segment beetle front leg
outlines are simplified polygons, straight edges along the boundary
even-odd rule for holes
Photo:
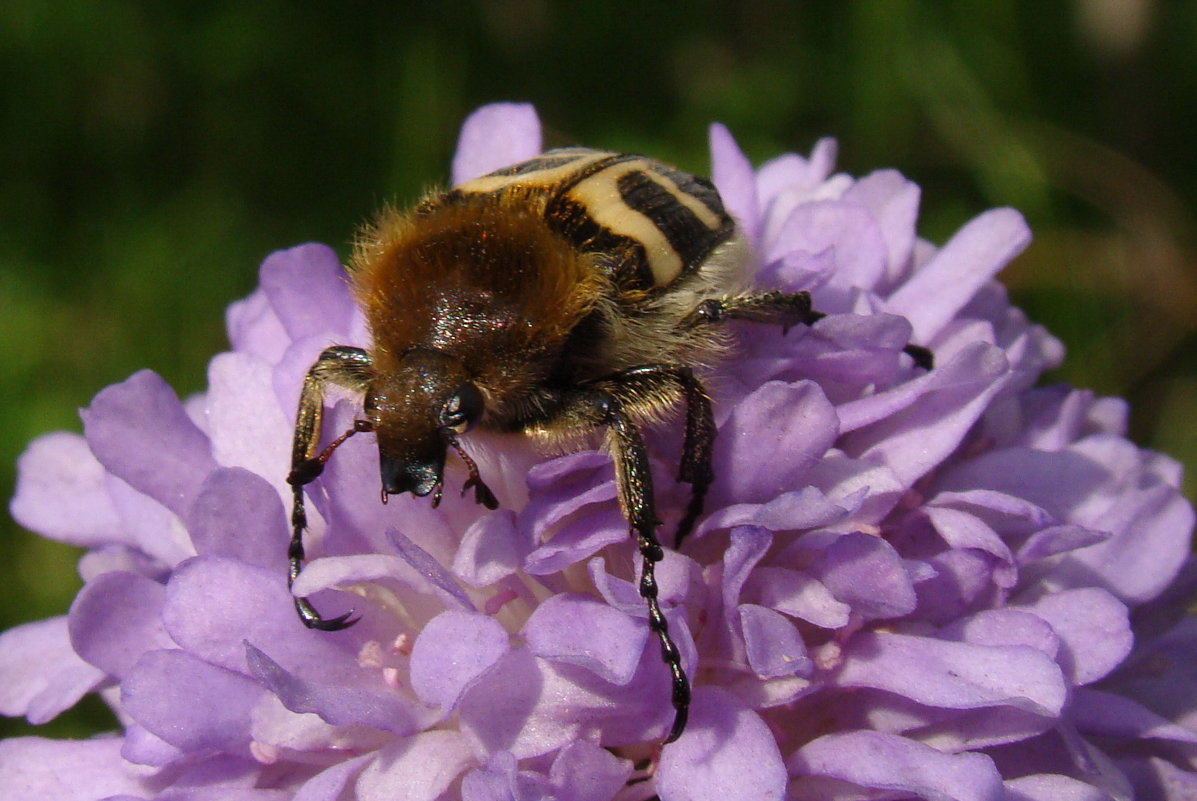
[[[324,389],[327,382],[355,391],[364,391],[370,379],[371,359],[363,349],[344,346],[334,346],[323,351],[306,375],[300,397],[293,440],[291,469],[286,481],[292,487],[293,499],[291,519],[292,534],[288,549],[288,590],[299,576],[305,557],[303,535],[307,522],[303,487],[321,475],[325,463],[333,451],[353,434],[372,429],[367,421],[361,421],[322,451],[318,451],[322,426]],[[293,600],[299,617],[306,627],[329,631],[344,629],[356,622],[352,611],[334,618],[324,619],[305,596]]]

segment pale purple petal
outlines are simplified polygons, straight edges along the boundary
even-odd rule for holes
[[[842,291],[855,286],[869,287],[877,284],[885,273],[887,254],[884,239],[871,214],[864,208],[856,204],[837,201],[806,202],[795,209],[776,232],[776,238],[763,256],[768,262],[780,259],[793,250],[793,243],[801,243],[801,250],[813,253],[829,252],[833,255],[834,263],[831,284]],[[836,296],[824,290],[816,294],[824,307],[836,311],[847,310],[839,305],[827,306]],[[840,300],[846,300],[848,295],[840,295]]]
[[[756,195],[754,170],[748,160],[740,150],[729,130],[721,124],[710,125],[709,136],[712,180],[716,186],[726,209],[737,221],[751,239],[758,235],[759,217],[758,200]]]
[[[718,688],[700,687],[695,691],[689,727],[680,739],[663,750],[657,776],[657,789],[662,801],[726,801],[731,798],[758,801],[780,800],[785,796],[786,773],[782,758],[772,734],[760,717],[726,692]]]
[[[452,569],[453,574],[467,584],[474,587],[488,586],[515,572],[531,548],[531,542],[517,531],[513,511],[502,509],[481,517],[467,529],[454,558]]]
[[[309,336],[347,335],[355,310],[344,272],[334,251],[325,245],[306,244],[273,253],[263,262],[260,272],[260,285],[287,335],[296,340]]]
[[[288,665],[293,661],[336,675],[354,663],[353,655],[338,644],[338,638],[306,629],[297,618],[281,571],[264,569],[223,557],[196,557],[177,568],[167,586],[162,620],[172,639],[181,647],[210,663],[235,671],[247,672],[243,640],[271,645],[273,656]]]
[[[99,576],[85,586],[72,604],[69,619],[72,645],[81,657],[112,676],[123,677],[145,651],[173,647],[174,643],[164,628],[161,616],[166,597],[166,588],[160,583],[132,572],[110,572]]]
[[[463,693],[509,650],[509,635],[499,623],[485,615],[469,612],[447,611],[427,622],[414,644],[410,664],[412,688],[424,703],[437,707],[446,715],[456,706]]]
[[[1003,389],[1009,374],[1004,358],[995,350],[980,344],[961,353],[957,359],[926,377],[926,390],[918,399],[918,403],[865,428],[854,431],[845,437],[847,449],[855,453],[860,447],[862,459],[880,459],[906,480],[912,482],[954,450],[994,397]]]
[[[711,491],[712,503],[726,503],[733,498],[739,502],[766,502],[779,493],[800,485],[801,478],[833,444],[837,431],[835,412],[817,385],[808,381],[793,385],[770,381],[746,397],[733,410],[726,423],[722,426],[715,450],[715,468],[717,480]],[[761,436],[760,431],[769,431],[769,437]]]
[[[724,507],[707,516],[698,526],[697,535],[752,524],[772,531],[798,530],[827,526],[844,519],[848,514],[849,510],[833,502],[818,488],[811,486],[796,492],[785,492],[763,504],[735,504]]]
[[[157,374],[144,370],[98,393],[89,407],[81,412],[88,444],[100,463],[111,473],[180,515],[187,511],[208,473],[216,467],[208,437],[191,422],[173,390]]]
[[[610,457],[597,451],[584,451],[549,460],[535,467],[528,475],[528,484],[532,497],[519,514],[519,524],[528,534],[536,535],[589,505],[610,502],[616,498],[613,467]]]
[[[1038,774],[1009,780],[1004,783],[1006,791],[1005,801],[1107,801],[1111,797],[1106,792],[1094,786],[1068,776],[1056,774]]]
[[[1042,652],[1026,647],[1002,648],[944,641],[934,638],[887,633],[861,633],[854,638],[834,679],[836,684],[847,687],[871,687],[892,692],[930,706],[959,709],[971,709],[988,706],[1007,705],[1045,716],[1057,715],[1066,700],[1066,686],[1058,666]]]
[[[880,732],[858,731],[826,735],[806,744],[786,761],[790,770],[817,781],[804,783],[816,789],[819,778],[834,779],[874,790],[882,790],[937,801],[1001,801],[1005,797],[1000,776],[989,757],[973,753],[947,754],[911,740]]]
[[[1073,706],[1078,728],[1087,735],[1140,739],[1147,738],[1165,740],[1193,745],[1197,743],[1197,731],[1171,723],[1168,719],[1125,697],[1088,688],[1079,688],[1074,692]]]
[[[432,585],[442,591],[445,595],[454,599],[466,610],[474,611],[474,604],[451,573],[447,570],[426,551],[416,544],[405,535],[396,529],[390,529],[386,534],[403,559]]]
[[[177,763],[185,757],[185,751],[167,742],[135,722],[131,721],[126,725],[124,743],[120,753],[122,757],[132,763],[153,767],[163,767]]]
[[[516,646],[511,648],[495,666],[467,691],[459,706],[461,729],[479,746],[489,751],[506,750],[522,758],[548,753],[567,744],[575,738],[578,724],[559,713],[554,707],[575,708],[575,715],[582,716],[586,710],[577,708],[589,695],[581,686],[569,688],[548,670],[548,661],[536,658],[526,647]],[[550,685],[562,695],[549,694]]]
[[[852,607],[853,611],[867,620],[897,617],[910,613],[915,608],[916,600],[914,588],[909,576],[896,551],[884,540],[864,534],[852,533],[838,538],[825,550],[820,561],[814,568],[814,573],[836,598]]]
[[[10,716],[24,716],[35,725],[51,720],[64,710],[74,705],[82,696],[96,688],[105,678],[104,673],[78,656],[71,645],[66,617],[56,617],[21,625],[0,633],[0,713]]]
[[[1107,591],[1097,588],[1085,588],[1047,595],[1024,608],[1048,622],[1061,640],[1063,648],[1059,661],[1070,683],[1076,686],[1089,684],[1106,676],[1130,654],[1134,640],[1126,606]]]
[[[99,799],[124,797],[134,799],[149,798],[155,794],[152,782],[144,780],[135,769],[120,759],[121,738],[106,736],[88,740],[55,740],[33,737],[0,739],[0,783],[6,801],[92,801]]]
[[[329,767],[304,783],[294,795],[292,801],[340,801],[346,788],[352,785],[363,768],[373,760],[373,754],[366,754],[359,757],[343,761]]]
[[[431,717],[411,700],[384,687],[370,689],[304,680],[285,669],[263,652],[247,641],[244,646],[249,670],[261,685],[276,695],[289,710],[298,713],[314,713],[330,724],[340,726],[368,726],[388,731],[400,736],[411,734],[427,726]]]
[[[10,506],[11,515],[20,524],[49,538],[84,547],[124,541],[119,516],[108,493],[105,468],[97,461],[83,437],[75,433],[57,432],[35,439],[18,460],[16,490]]]
[[[241,468],[219,468],[211,473],[205,481],[187,517],[188,528],[197,552],[201,555],[229,556],[249,564],[277,570],[285,569],[286,562],[286,543],[290,536],[282,503],[275,489],[258,475]]]
[[[217,356],[210,362],[208,372],[207,412],[210,425],[212,454],[221,466],[244,468],[266,479],[282,493],[290,491],[285,484],[286,467],[290,462],[293,421],[279,407],[272,385],[270,369],[266,363],[246,353],[225,353]]]
[[[499,169],[534,157],[541,152],[541,129],[538,116],[532,104],[514,103],[496,103],[479,108],[470,115],[463,124],[452,166],[452,184],[457,185]]]
[[[729,545],[723,556],[722,587],[722,597],[725,616],[729,624],[734,623],[736,613],[735,609],[739,602],[742,590],[752,571],[764,556],[774,541],[769,531],[759,526],[740,526],[731,532]]]
[[[124,710],[137,722],[167,742],[185,751],[200,751],[208,749],[248,755],[251,709],[267,693],[248,677],[208,664],[180,650],[156,650],[143,654],[122,684],[121,701]]]
[[[1060,651],[1061,639],[1046,619],[1034,613],[1012,609],[989,609],[959,620],[937,631],[937,636],[941,639],[970,643],[975,645],[998,646],[1025,645],[1040,651],[1055,661]]]
[[[539,657],[585,667],[604,679],[618,685],[628,684],[635,672],[648,637],[648,628],[644,623],[598,600],[583,595],[557,595],[543,602],[529,618],[523,632],[531,652]]]
[[[226,327],[231,346],[236,351],[248,353],[269,362],[276,362],[287,348],[286,331],[270,303],[265,292],[259,287],[245,298],[230,305],[226,313]]]
[[[355,798],[359,801],[435,801],[461,773],[475,761],[465,737],[454,731],[428,731],[401,739],[379,751],[361,772],[355,784]]]
[[[782,568],[765,567],[758,570],[749,594],[765,606],[827,629],[836,629],[847,625],[852,610],[850,606],[836,598],[823,583],[806,573]]]
[[[916,341],[928,342],[965,306],[983,284],[988,281],[1026,247],[1030,240],[1030,232],[1022,216],[1012,209],[995,209],[979,216],[965,225],[938,251],[934,257],[887,299],[887,310],[906,316],[914,327]]]
[[[1158,486],[1140,492],[1128,493],[1095,524],[1115,530],[1115,536],[1091,547],[1075,551],[1059,564],[1053,574],[1053,579],[1069,586],[1082,586],[1093,582],[1093,576],[1099,577],[1105,587],[1125,601],[1141,603],[1157,596],[1174,579],[1189,551],[1189,544],[1194,525],[1194,508],[1171,487]]]
[[[1030,536],[1018,550],[1017,557],[1019,564],[1026,565],[1041,561],[1055,555],[1083,548],[1103,542],[1113,536],[1108,532],[1102,532],[1075,525],[1049,526]]]
[[[572,801],[606,801],[617,793],[624,785],[633,769],[630,760],[618,758],[609,751],[585,741],[577,741],[561,749],[550,769],[549,776],[552,788],[556,790],[560,798],[568,798]]]
[[[865,207],[877,222],[886,247],[886,263],[885,278],[890,281],[904,276],[912,259],[915,236],[915,228],[921,192],[918,186],[894,170],[878,170],[858,180],[842,197],[845,202],[857,203]]]
[[[523,567],[526,572],[535,575],[542,575],[556,573],[591,556],[607,546],[625,541],[628,537],[627,523],[616,503],[609,503],[592,511],[587,510],[571,517],[567,522],[555,527],[551,539],[531,551],[526,557]]]
[[[512,801],[512,799],[522,799],[517,762],[509,752],[501,751],[492,754],[484,767],[471,771],[463,778],[461,786],[461,798],[465,801]],[[541,798],[544,794],[534,794],[531,798]]]
[[[782,615],[770,609],[750,604],[744,604],[739,607],[740,624],[743,631],[748,662],[757,675],[769,678],[796,675],[809,675],[812,664],[806,653],[805,645],[797,628]]]

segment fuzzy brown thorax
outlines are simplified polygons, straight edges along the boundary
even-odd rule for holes
[[[467,202],[422,207],[424,211],[405,214],[388,208],[360,235],[350,265],[354,291],[366,314],[373,340],[371,351],[378,376],[403,369],[402,356],[413,347],[434,348],[454,355],[487,391],[498,395],[533,377],[518,375],[531,361],[544,362],[600,299],[605,280],[593,257],[583,254],[548,228],[538,215],[498,198],[472,198]]]

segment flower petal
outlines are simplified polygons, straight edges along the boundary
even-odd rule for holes
[[[1005,781],[1006,795],[1002,797],[1008,801],[1108,801],[1110,795],[1097,787],[1065,775],[1053,774],[1035,774]]]
[[[1134,641],[1126,606],[1107,591],[1098,587],[1065,591],[1045,596],[1024,608],[1047,621],[1061,640],[1063,647],[1059,660],[1070,683],[1074,685],[1086,685],[1105,677],[1130,654]]]
[[[81,657],[116,678],[124,677],[144,652],[175,646],[163,625],[162,613],[167,591],[162,584],[135,573],[121,571],[102,574],[91,581],[82,589],[72,605],[69,620],[72,645]]]
[[[836,684],[847,687],[872,687],[889,691],[930,706],[959,709],[1004,705],[1051,717],[1058,715],[1065,702],[1067,688],[1058,666],[1042,652],[1031,648],[982,646],[911,635],[868,632],[854,637],[845,653],[844,661],[834,678]]]
[[[807,657],[805,645],[797,628],[782,615],[767,608],[750,604],[744,604],[739,607],[740,624],[743,631],[748,662],[756,675],[768,678],[797,675],[809,676],[813,662]]]
[[[887,256],[885,274],[888,283],[903,276],[912,261],[918,208],[921,192],[918,186],[894,170],[879,170],[859,179],[842,197],[845,202],[859,203],[866,208],[877,222],[884,241]]]
[[[315,335],[324,337],[348,334],[356,307],[350,295],[347,279],[336,254],[331,248],[320,244],[306,244],[272,253],[263,263],[260,270],[260,286],[288,336],[293,340]]]
[[[724,504],[731,502],[767,502],[781,493],[802,485],[802,477],[834,443],[839,427],[834,411],[819,387],[811,381],[792,385],[772,380],[751,393],[733,408],[727,422],[722,425],[715,447],[715,483],[711,489],[711,504]],[[763,431],[769,431],[769,437],[760,436]]]
[[[286,553],[282,544],[288,542],[290,536],[282,503],[274,487],[260,476],[242,468],[218,468],[208,476],[187,516],[188,530],[198,553],[232,557],[249,564],[279,570],[286,569]],[[246,532],[253,532],[254,536],[246,536]]]
[[[92,801],[108,798],[146,798],[155,794],[152,781],[145,781],[120,758],[121,738],[105,736],[87,740],[55,740],[33,737],[0,739],[0,782],[6,801]]]
[[[472,587],[483,587],[491,585],[512,574],[517,570],[530,549],[531,543],[517,531],[513,511],[503,509],[483,515],[468,528],[454,557],[452,571],[455,576]]]
[[[264,697],[265,691],[247,677],[204,662],[181,650],[158,650],[145,653],[133,667],[121,687],[121,703],[126,712],[149,731],[183,751],[194,752],[210,749],[249,756],[251,711],[256,703]]]
[[[677,741],[663,749],[656,777],[656,789],[662,801],[725,801],[729,799],[780,800],[785,796],[786,774],[782,758],[772,734],[760,717],[725,691],[714,687],[695,687],[689,726]]]
[[[625,784],[633,768],[629,760],[619,758],[606,749],[585,741],[577,741],[561,748],[550,769],[549,776],[552,787],[556,790],[559,798],[568,798],[572,801],[605,801],[614,796]]]
[[[97,687],[105,678],[103,672],[79,657],[71,646],[67,618],[63,616],[24,624],[0,633],[0,714],[11,716],[24,715],[33,724],[45,723],[75,704],[80,698]]]
[[[429,731],[401,739],[376,753],[373,759],[361,772],[355,785],[355,798],[361,801],[435,801],[466,768],[475,762],[465,737],[455,731]]]
[[[374,758],[373,753],[364,755],[337,763],[325,769],[304,783],[295,794],[292,801],[339,801],[343,796],[345,789],[355,782],[359,774]]]
[[[172,389],[155,373],[144,369],[122,383],[110,386],[96,395],[90,406],[81,412],[88,444],[100,463],[110,472],[179,515],[186,513],[208,473],[216,467],[208,437],[192,423]]]
[[[578,665],[617,685],[628,684],[635,672],[648,637],[648,628],[639,620],[592,597],[572,594],[562,594],[548,598],[537,607],[525,624],[523,632],[531,652],[538,657]]]
[[[455,708],[463,693],[504,655],[510,647],[508,633],[497,621],[483,614],[455,611],[447,611],[435,617],[423,627],[413,646],[410,662],[412,688],[424,703],[438,707],[446,716]]]
[[[989,280],[1027,246],[1031,237],[1025,221],[1019,213],[1011,209],[995,209],[979,215],[964,226],[924,265],[887,299],[887,310],[908,317],[914,329],[916,342],[929,342],[973,297],[981,286]]]
[[[344,684],[308,681],[283,668],[265,653],[246,641],[244,645],[249,669],[260,684],[276,695],[289,710],[298,713],[314,713],[333,726],[370,726],[402,736],[419,731],[431,723],[434,718],[405,697],[384,687],[370,689]]]
[[[946,754],[915,741],[880,732],[858,731],[826,735],[806,744],[786,761],[789,769],[811,779],[796,782],[799,786],[806,785],[804,795],[819,786],[819,778],[833,779],[867,788],[938,801],[1000,801],[1005,798],[1001,777],[990,758],[976,753]]]
[[[729,130],[721,124],[715,123],[709,128],[709,141],[711,165],[711,176],[727,211],[739,224],[751,241],[758,235],[759,215],[755,176],[751,164],[740,150]]]
[[[538,116],[532,104],[516,103],[495,103],[478,108],[463,122],[452,167],[452,182],[455,186],[507,166],[533,158],[541,152],[541,129]]]
[[[16,491],[10,506],[11,515],[21,525],[52,539],[84,547],[100,545],[104,543],[125,541],[119,516],[109,495],[105,469],[96,459],[82,436],[66,432],[56,432],[35,439],[18,460]]]
[[[850,533],[837,538],[823,553],[813,572],[838,600],[847,604],[865,620],[892,618],[908,614],[916,607],[916,596],[910,577],[894,548],[884,540],[866,534]]]

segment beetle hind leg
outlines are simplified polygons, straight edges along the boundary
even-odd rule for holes
[[[623,372],[566,395],[561,414],[576,425],[605,427],[615,467],[619,502],[643,560],[637,590],[648,606],[649,627],[660,643],[662,659],[671,674],[671,702],[674,709],[674,719],[664,743],[674,742],[682,733],[687,723],[691,696],[691,686],[659,600],[659,591],[654,568],[665,556],[656,534],[657,521],[652,481],[646,449],[637,429],[624,408],[626,398],[635,397],[637,392],[659,392],[678,380],[679,370],[688,374],[688,369],[669,365],[652,365]]]
[[[825,313],[814,310],[810,293],[805,291],[790,293],[778,291],[744,294],[720,299],[708,299],[701,302],[683,321],[683,325],[690,327],[720,323],[730,319],[740,319],[771,324],[781,325],[784,331],[797,324],[812,325],[825,317]],[[926,347],[910,343],[903,347],[903,352],[910,356],[917,366],[929,371],[934,368],[933,352]]]

